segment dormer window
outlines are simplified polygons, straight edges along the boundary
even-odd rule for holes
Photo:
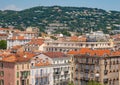
[[[35,63],[31,63],[31,66],[35,65],[33,64]]]

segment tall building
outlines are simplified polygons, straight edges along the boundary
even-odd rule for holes
[[[70,80],[70,62],[69,64],[70,57],[66,56],[64,53],[58,52],[45,52],[47,53],[42,53],[34,57],[31,61],[31,85],[67,85]]]
[[[70,54],[72,63],[71,62],[72,74],[71,73],[72,77],[72,78],[75,85],[87,85],[88,82],[93,80],[98,82],[104,85],[120,85],[120,51],[101,50],[93,50],[86,48],[84,48],[78,51],[71,51],[67,53]]]
[[[17,53],[19,54],[15,53],[17,54],[10,53],[6,53],[2,54],[1,52],[0,59],[0,85],[30,85],[30,59],[35,55],[31,53]]]

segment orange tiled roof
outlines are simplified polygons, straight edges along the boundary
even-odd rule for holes
[[[0,34],[0,36],[9,36],[6,34]]]
[[[78,41],[78,37],[76,36],[72,36],[71,39],[71,41]]]
[[[66,55],[64,53],[60,52],[45,52],[47,53],[42,53],[44,54],[51,58],[57,58],[66,57]]]
[[[120,51],[114,51],[116,52],[112,52],[111,55],[112,56],[120,56]]]
[[[6,30],[6,28],[0,28],[0,30]]]
[[[18,49],[22,47],[21,45],[15,45],[17,46],[13,46],[12,49]]]
[[[99,50],[94,50],[87,48],[83,48],[78,51],[69,51],[68,54],[73,54],[74,55],[81,54],[86,55],[84,54],[89,54],[91,56],[96,56],[94,55],[99,56],[104,56],[105,54],[111,56],[120,56],[120,51],[113,52],[113,51],[106,49],[102,50],[98,49]]]
[[[0,28],[0,30],[5,30],[12,31],[12,30],[16,31],[20,31],[21,30],[10,28]]]
[[[20,53],[16,55],[17,59],[17,62],[27,62],[28,61],[35,56],[35,54],[27,52],[23,53]]]
[[[8,56],[10,57],[3,57],[2,61],[9,62],[16,62],[17,60],[17,58],[13,55]]]
[[[7,62],[14,62],[12,63],[17,62],[26,62],[30,60],[31,58],[35,56],[35,54],[27,52],[21,52],[23,53],[12,54],[14,53],[9,54],[6,56],[2,56],[2,60],[0,60],[0,61]]]
[[[28,44],[41,45],[44,43],[44,39],[33,39],[28,43],[26,44]]]
[[[36,32],[26,31],[16,31],[16,33],[23,34],[36,34]]]
[[[48,61],[44,62],[43,62],[40,61],[39,63],[35,63],[35,66],[47,66],[52,64]]]
[[[10,38],[11,41],[11,39],[14,40],[23,40],[28,39],[23,36],[12,36],[14,37]]]

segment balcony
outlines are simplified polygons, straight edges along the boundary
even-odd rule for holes
[[[107,61],[104,61],[104,65],[107,66]]]
[[[89,72],[89,69],[84,69],[84,72],[87,73]]]
[[[80,81],[81,80],[88,81],[91,80],[87,77],[81,77]]]
[[[50,75],[48,74],[35,74],[36,79],[37,78],[40,77],[40,78],[44,77],[48,77]]]
[[[107,75],[108,74],[108,70],[104,70],[104,75]]]
[[[78,72],[78,69],[75,69],[76,72]]]
[[[21,78],[23,80],[27,78],[27,76],[23,75],[19,78]]]
[[[26,79],[29,75],[29,71],[25,71],[21,72],[21,77],[19,78],[23,79]]]
[[[68,71],[64,71],[64,74],[68,74],[69,72]]]
[[[104,84],[107,84],[108,83],[108,79],[107,78],[103,80]]]
[[[60,72],[55,72],[52,74],[56,75],[60,75],[62,73]]]

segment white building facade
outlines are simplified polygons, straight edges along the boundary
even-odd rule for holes
[[[63,53],[52,53],[52,55],[51,57],[51,53],[43,53],[45,54],[40,54],[34,57],[31,61],[31,75],[30,73],[31,79],[31,85],[67,85],[70,80],[70,65],[69,60],[71,59],[68,57],[63,56],[65,55],[60,55]],[[50,56],[48,55],[50,54]],[[56,56],[57,55],[59,56]]]
[[[64,52],[65,53],[69,51],[75,50],[76,51],[82,48],[86,48],[99,49],[110,49],[114,47],[114,45],[113,41],[103,42],[77,42],[63,41],[45,41],[45,43],[44,50],[48,52],[50,51],[51,52]]]
[[[8,38],[7,41],[7,49],[9,49],[13,47],[13,46],[22,45],[23,45],[31,41],[31,39],[28,39],[23,36],[15,36],[11,38]]]

